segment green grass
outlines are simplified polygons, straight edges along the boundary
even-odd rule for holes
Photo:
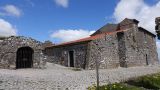
[[[127,85],[123,83],[116,83],[114,84],[106,85],[100,86],[99,90],[142,90],[142,89],[135,86]],[[87,89],[89,90],[97,90],[97,87],[96,86],[92,86]]]
[[[100,90],[144,90],[148,89],[155,90],[160,90],[160,73],[157,74],[149,75],[148,75],[136,78],[133,78],[125,82],[120,83],[116,83],[107,85],[100,86]],[[96,85],[94,85],[90,87],[89,86],[88,90],[97,90],[97,89]]]
[[[149,89],[154,89],[155,90],[160,89],[160,73],[158,74],[150,75],[137,78],[133,79],[130,80],[125,83],[136,86],[143,87]]]

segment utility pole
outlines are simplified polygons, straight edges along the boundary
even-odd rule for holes
[[[99,58],[96,58],[96,62],[95,62],[96,63],[96,78],[97,78],[97,90],[99,90],[99,60],[98,60]],[[98,48],[98,55],[101,55],[99,54],[100,51],[99,51],[100,48],[99,47],[98,44],[96,44],[97,48]],[[100,56],[101,57],[101,56]]]
[[[96,71],[97,83],[97,90],[99,90],[99,63],[97,59],[96,60]]]

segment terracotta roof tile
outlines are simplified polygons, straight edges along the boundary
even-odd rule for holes
[[[53,46],[49,46],[51,47],[64,46],[72,44],[80,43],[81,42],[85,42],[93,40],[100,38],[101,38],[106,35],[109,35],[114,34],[118,32],[127,31],[125,30],[117,30],[119,31],[109,32],[104,33],[100,34],[97,34],[97,35],[84,38],[72,41],[59,44]],[[49,48],[48,46],[47,48]]]

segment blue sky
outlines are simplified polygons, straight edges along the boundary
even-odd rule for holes
[[[125,18],[134,18],[140,21],[139,25],[145,28],[149,31],[153,33],[155,33],[155,28],[154,30],[155,25],[154,18],[160,16],[160,0],[0,0],[0,36],[20,35],[21,36],[31,37],[40,41],[50,40],[54,43],[59,43],[74,40],[81,38],[87,37],[101,27],[107,23],[115,23],[119,22]],[[160,41],[157,40],[157,45],[158,51],[160,54]]]
[[[101,2],[98,1],[100,0],[69,0],[68,2],[68,6],[66,7],[61,6],[57,4],[56,4],[54,0],[5,0],[0,0],[0,5],[1,7],[5,7],[7,5],[13,5],[18,8],[21,12],[21,15],[17,17],[9,15],[1,15],[0,18],[1,18],[12,24],[17,30],[17,34],[20,35],[29,36],[41,41],[48,40],[56,41],[57,42],[58,41],[50,37],[50,33],[57,31],[61,29],[74,29],[74,30],[78,29],[91,30],[95,30],[99,28],[103,25],[107,23],[112,21],[111,19],[114,8],[119,0],[110,1],[112,0],[101,0]]]
[[[16,31],[17,31],[16,34],[34,38],[41,41],[50,40],[56,43],[62,42],[61,38],[53,37],[50,35],[53,33],[58,33],[59,30],[73,30],[73,34],[75,30],[79,31],[80,30],[90,31],[94,31],[101,27],[102,26],[107,23],[111,23],[115,21],[114,14],[116,6],[122,1],[120,0],[44,0],[0,0],[0,18],[11,24]],[[18,10],[20,14],[16,15],[11,15],[14,13],[12,12],[7,12],[3,9],[8,5],[9,6],[10,5],[14,6]],[[153,5],[156,4],[159,0],[145,0],[143,1],[149,5]],[[61,1],[57,4],[56,1]],[[84,36],[80,36],[78,37],[82,37]]]

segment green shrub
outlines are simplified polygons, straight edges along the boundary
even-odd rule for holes
[[[160,73],[156,74],[150,75],[148,75],[136,78],[134,78],[122,83],[118,83],[106,85],[100,86],[100,90],[144,90],[148,89],[153,90],[160,90]],[[90,87],[89,86],[88,90],[97,90],[97,89],[96,85],[94,85]]]
[[[142,87],[149,89],[155,89],[153,90],[157,89],[155,90],[160,89],[160,74],[153,74],[155,75],[150,75],[141,77],[127,81],[126,83],[132,85]]]

